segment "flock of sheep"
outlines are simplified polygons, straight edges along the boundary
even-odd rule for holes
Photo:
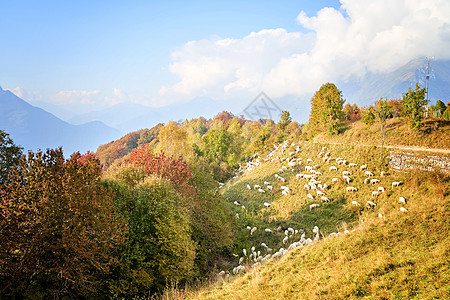
[[[327,203],[334,200],[327,193],[331,186],[337,184],[344,184],[346,193],[356,193],[360,190],[353,185],[365,185],[374,186],[371,196],[371,200],[366,200],[365,209],[372,209],[377,205],[376,200],[387,189],[380,183],[388,174],[382,170],[379,174],[381,179],[375,178],[375,174],[367,170],[368,164],[359,165],[340,157],[333,159],[327,147],[323,147],[321,152],[317,156],[316,160],[322,160],[322,163],[331,165],[327,168],[321,167],[318,163],[314,164],[314,159],[309,158],[304,161],[296,156],[302,151],[299,145],[286,141],[276,146],[263,159],[259,158],[259,154],[255,153],[250,161],[244,167],[240,165],[237,177],[251,171],[265,163],[279,163],[283,165],[274,176],[275,185],[265,180],[261,185],[257,184],[252,187],[249,183],[245,188],[262,194],[268,191],[275,193],[280,192],[282,197],[293,193],[293,185],[297,189],[295,196],[305,193],[309,202],[314,202],[309,205],[310,212],[317,209],[323,202]],[[240,259],[238,264],[231,273],[237,274],[246,269],[256,267],[268,260],[277,258],[282,256],[292,249],[309,245],[320,238],[319,229],[316,225],[311,232],[315,235],[311,238],[307,238],[303,229],[298,230],[289,227],[283,231],[285,235],[282,241],[283,246],[276,253],[263,242],[258,247],[258,251],[254,245],[250,250],[242,249],[242,255],[234,255]],[[298,184],[294,184],[290,187],[286,179],[281,175],[286,172],[297,172],[299,169],[303,172],[295,174],[295,180],[304,182],[303,188],[304,192],[298,190]],[[323,183],[320,179],[323,174],[318,170],[328,169],[331,174],[336,173],[329,183]],[[364,172],[364,181],[358,184],[352,176],[358,172]],[[270,234],[274,231],[281,231],[281,227],[274,229],[264,228],[265,234]],[[249,235],[253,235],[259,228],[247,226]],[[395,181],[390,183],[392,189],[402,185],[401,181]],[[272,204],[264,201],[262,208],[270,209]],[[350,205],[357,207],[363,205],[357,201],[353,200]],[[399,204],[406,205],[405,197],[399,197]],[[218,275],[223,278],[230,276],[222,270]],[[234,205],[246,208],[240,203],[234,200]],[[407,208],[400,206],[400,212],[407,212]],[[345,169],[339,175],[338,166]],[[332,232],[329,236],[334,236],[341,233]],[[346,229],[343,233],[350,233]],[[237,212],[235,217],[240,218]],[[377,216],[383,217],[381,213]]]

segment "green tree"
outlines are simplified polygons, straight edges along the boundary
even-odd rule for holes
[[[15,145],[13,141],[10,137],[9,134],[2,130],[0,130],[0,185],[6,183],[9,171],[14,167],[18,165],[20,157],[22,156],[22,148]]]
[[[311,112],[309,120],[309,127],[313,135],[322,131],[326,131],[331,134],[335,134],[339,132],[339,128],[343,117],[343,105],[345,101],[342,97],[342,93],[333,83],[326,83],[320,87],[320,89],[316,92],[311,100]]]
[[[286,130],[288,126],[292,121],[292,119],[289,112],[287,111],[282,111],[281,118],[277,125],[278,132],[277,134],[277,138],[278,142],[282,142],[286,137],[287,135]]]
[[[387,118],[391,115],[392,111],[391,107],[390,107],[387,99],[383,100],[381,97],[380,100],[375,103],[375,109],[374,107],[376,118],[379,122],[380,126],[381,144],[380,158],[380,162],[382,162],[383,158],[383,149],[385,141],[386,135],[386,122]]]
[[[375,110],[373,106],[368,106],[370,107],[361,107],[361,118],[362,122],[366,125],[366,128],[369,128],[374,124],[375,120]]]
[[[447,105],[446,109],[443,114],[442,117],[442,118],[446,120],[450,120],[450,102],[448,102]]]
[[[446,106],[443,101],[439,100],[436,101],[435,109],[439,111],[439,117],[442,117],[446,109]]]
[[[424,108],[427,103],[425,99],[425,88],[421,88],[417,83],[415,90],[409,88],[408,92],[403,94],[402,98],[401,103],[403,107],[403,115],[408,121],[411,129],[417,130],[421,128],[421,122],[424,117]]]

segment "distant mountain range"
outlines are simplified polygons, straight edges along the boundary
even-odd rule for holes
[[[159,108],[155,108],[137,104],[123,103],[101,110],[75,115],[69,109],[43,102],[32,102],[44,110],[29,104],[8,91],[3,91],[0,87],[0,128],[10,133],[15,142],[28,149],[64,147],[66,153],[75,151],[96,150],[97,146],[110,141],[132,131],[144,128],[150,128],[161,122],[165,123],[171,120],[176,121],[199,117],[211,118],[222,110],[229,111],[239,116],[252,99],[243,101],[236,100],[232,102],[218,101],[205,97],[200,97],[186,103],[179,103]],[[355,103],[359,106],[369,105],[381,98],[397,99],[402,97],[402,93],[407,92],[409,87],[415,87],[416,83],[425,88],[427,69],[426,60],[423,58],[414,60],[402,67],[389,73],[381,74],[368,73],[363,78],[354,78],[350,80],[334,82],[342,92],[347,103]],[[447,103],[450,99],[450,60],[431,60],[430,65],[429,100],[432,105],[439,99]],[[271,100],[282,110],[289,110],[293,119],[301,123],[307,122],[310,108],[309,102],[313,95],[300,96],[287,96]],[[58,119],[54,114],[65,120]]]
[[[95,151],[99,145],[118,138],[123,134],[118,130],[107,126],[99,121],[95,121],[77,125],[70,124],[58,118],[52,114],[40,108],[31,105],[9,91],[5,91],[0,86],[0,129],[6,131],[11,137],[15,144],[22,146],[25,152],[29,150],[37,151],[39,149],[44,150],[48,148],[54,148],[62,146],[66,157],[74,152],[79,151],[83,153],[88,150]]]

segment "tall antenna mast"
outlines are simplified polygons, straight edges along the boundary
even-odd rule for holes
[[[428,104],[428,87],[430,75],[429,72],[429,59],[427,56],[427,68],[426,83],[426,100]]]

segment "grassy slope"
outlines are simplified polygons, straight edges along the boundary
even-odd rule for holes
[[[395,146],[414,146],[450,150],[450,121],[439,119],[425,119],[423,129],[418,133],[413,132],[401,118],[387,119],[386,136],[385,144]],[[381,145],[381,139],[378,122],[376,123],[368,130],[361,121],[353,122],[346,122],[347,128],[343,134],[334,136],[330,136],[325,133],[321,134],[314,139],[321,142],[356,144]]]
[[[369,167],[387,191],[375,201],[379,204],[373,211],[349,205],[353,199],[362,204],[371,199],[371,193],[377,186],[367,186],[362,183],[364,176],[358,169],[352,169],[354,181],[350,184],[360,190],[355,193],[345,193],[346,184],[342,182],[331,186],[326,195],[334,200],[328,204],[322,203],[318,210],[309,211],[309,204],[317,201],[306,200],[306,192],[301,188],[305,182],[296,182],[294,173],[282,175],[288,179],[287,185],[294,191],[291,196],[280,196],[279,184],[275,182],[273,175],[281,165],[267,163],[227,184],[224,189],[224,195],[231,202],[238,200],[246,206],[246,210],[236,207],[236,212],[240,213],[239,224],[242,228],[235,249],[237,254],[244,247],[249,248],[263,241],[276,250],[281,246],[282,233],[277,233],[268,237],[261,228],[274,228],[280,224],[304,229],[310,238],[313,225],[319,226],[324,237],[331,232],[345,229],[346,225],[356,230],[350,233],[323,239],[313,245],[293,250],[279,260],[271,260],[258,268],[224,282],[219,282],[195,292],[182,292],[181,297],[200,299],[267,299],[282,298],[319,299],[377,298],[415,298],[419,299],[444,298],[450,295],[449,247],[450,179],[439,174],[418,172],[404,173],[394,173],[385,177],[380,177],[379,168],[369,163]],[[366,147],[329,145],[332,157],[342,157],[359,164],[375,160],[379,152],[373,147]],[[321,181],[330,184],[332,177],[341,177],[342,170],[350,168],[339,166],[339,172],[328,172],[328,167],[337,163],[324,164],[316,157],[322,145],[303,143],[301,157],[305,160],[308,156],[321,166]],[[261,194],[245,189],[246,183],[262,185],[265,180],[274,183],[274,193]],[[399,212],[398,196],[408,198],[407,213]],[[261,229],[250,237],[245,225],[257,226]],[[389,185],[395,179],[406,183],[394,189]],[[266,209],[262,208],[263,201],[272,202],[272,208]],[[378,218],[380,212],[384,217]]]

